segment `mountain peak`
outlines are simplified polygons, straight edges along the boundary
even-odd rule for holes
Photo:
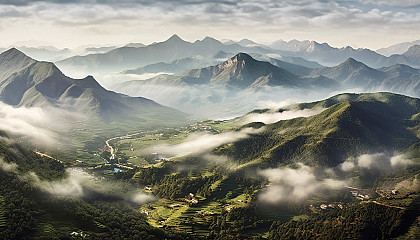
[[[207,36],[201,41],[219,41],[211,37]]]
[[[29,57],[19,50],[15,48],[12,48],[0,54],[0,80],[1,80],[13,73],[32,64],[36,62],[37,61]]]
[[[258,45],[257,43],[251,40],[245,38],[236,43],[240,44],[239,45],[247,47],[248,46],[253,46]]]
[[[348,63],[353,64],[362,63],[358,61],[351,57],[350,57],[343,63]]]
[[[26,55],[22,52],[16,48],[14,47],[0,54],[0,58],[3,59],[3,58],[14,59],[21,59],[26,58],[30,59],[34,60],[33,59]]]
[[[407,57],[413,56],[415,57],[420,55],[420,45],[415,45],[411,46],[405,53],[402,54],[405,56],[409,56]]]
[[[354,68],[362,66],[367,66],[363,63],[358,61],[353,58],[349,57],[351,58],[349,58],[341,64],[339,65],[344,66],[349,66]]]
[[[183,41],[184,41],[184,40],[180,38],[177,34],[173,34],[168,40],[167,38],[167,42],[171,41],[172,42],[177,41],[175,42]]]
[[[222,44],[221,42],[216,39],[206,36],[208,37],[206,37],[202,40],[197,40],[193,43],[197,44],[195,43],[208,44]]]
[[[236,61],[255,61],[255,59],[254,59],[249,55],[245,53],[238,53],[238,54],[231,58],[231,60]]]

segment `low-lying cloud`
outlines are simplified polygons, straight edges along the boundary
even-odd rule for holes
[[[139,204],[143,204],[157,199],[152,195],[143,193],[127,191],[120,183],[112,182],[108,182],[104,180],[96,179],[95,177],[80,169],[66,169],[67,176],[65,178],[53,181],[41,180],[35,173],[31,172],[20,177],[23,180],[31,182],[41,190],[55,196],[76,197],[82,198],[83,197],[89,197],[93,195],[97,197],[100,196],[123,200]]]
[[[126,201],[138,204],[143,204],[157,199],[153,195],[131,190],[121,183],[115,182],[110,182],[100,179],[98,179],[84,171],[76,168],[66,169],[66,176],[62,179],[50,181],[50,180],[41,179],[36,173],[32,172],[23,173],[18,171],[18,165],[13,162],[7,162],[0,158],[0,168],[2,171],[14,174],[22,181],[30,183],[44,192],[54,196],[83,198],[86,197],[100,197]]]
[[[150,194],[140,193],[138,193],[134,195],[130,200],[135,203],[143,205],[141,204],[143,204],[154,201],[157,199],[156,197]]]
[[[249,134],[257,133],[263,130],[261,129],[246,128],[239,131],[234,131],[218,134],[192,134],[182,143],[175,145],[160,145],[155,147],[160,154],[166,154],[174,156],[180,156],[189,154],[202,153],[213,149],[221,145],[233,142],[242,139],[249,137]]]
[[[330,177],[317,176],[312,168],[303,164],[299,164],[297,169],[287,167],[272,169],[260,170],[259,175],[268,178],[271,183],[268,187],[261,192],[259,196],[259,201],[270,204],[277,204],[292,201],[301,201],[321,190],[334,189],[342,189],[346,184],[342,181],[336,180]],[[329,171],[325,171],[326,174]]]
[[[252,122],[262,122],[266,124],[277,122],[281,120],[285,120],[290,119],[301,117],[308,117],[316,115],[322,112],[326,108],[317,108],[315,109],[291,110],[287,110],[282,112],[275,112],[271,111],[264,113],[259,114],[257,113],[252,113],[245,116],[244,116],[242,120],[242,124],[244,124]]]
[[[114,85],[121,83],[130,81],[135,80],[144,80],[152,78],[157,76],[161,74],[171,74],[169,73],[164,72],[160,72],[158,73],[154,73],[134,74],[125,74],[121,73],[107,74],[95,74],[95,79],[96,77],[101,84],[101,85],[105,87],[105,88],[112,89]],[[77,74],[77,69],[75,69],[75,70]],[[89,74],[85,74],[84,76],[88,75]]]
[[[48,108],[33,107],[29,108],[25,107],[14,107],[1,102],[0,103],[0,129],[15,135],[25,136],[30,138],[35,143],[38,145],[44,145],[42,144],[51,145],[56,143],[59,136],[56,132],[68,128],[68,122],[82,117],[79,114],[59,108],[47,107]]]
[[[415,163],[405,154],[396,154],[392,155],[384,153],[375,153],[373,154],[364,154],[357,157],[353,157],[349,158],[344,162],[340,165],[340,169],[345,172],[351,171],[357,168],[363,169],[384,171],[388,171],[397,168],[413,164]]]
[[[10,163],[9,163],[5,161],[0,157],[0,169],[1,169],[6,172],[15,172],[13,173],[17,172],[18,165],[17,164],[12,162]]]
[[[47,192],[53,195],[59,196],[63,196],[80,197],[84,196],[84,189],[93,183],[94,177],[82,171],[78,171],[74,169],[66,169],[67,177],[61,180],[53,181],[41,180],[35,173],[31,172],[25,175],[21,176],[21,179],[26,180],[32,182],[35,186],[39,187],[42,191]]]

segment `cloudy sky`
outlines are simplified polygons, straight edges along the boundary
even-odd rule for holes
[[[156,41],[162,41],[175,33],[186,40],[192,41],[203,38],[208,35],[218,39],[229,39],[238,40],[246,38],[262,43],[269,43],[279,39],[289,40],[294,39],[302,40],[306,39],[329,43],[338,47],[349,45],[355,47],[366,47],[375,49],[396,43],[420,39],[420,2],[416,0],[337,0],[333,1],[325,0],[216,0],[212,1],[200,0],[50,0],[0,0],[0,29],[1,37],[0,46],[5,47],[16,42],[36,40],[38,44],[51,44],[61,47],[75,47],[87,44],[105,45],[110,44],[124,44],[130,42],[150,43]]]

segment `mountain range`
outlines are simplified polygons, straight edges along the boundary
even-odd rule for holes
[[[209,103],[217,104],[228,103],[230,109],[236,109],[235,105],[246,100],[258,101],[262,99],[271,100],[283,100],[291,95],[286,94],[284,99],[277,98],[286,92],[275,87],[287,88],[289,93],[298,89],[313,89],[318,89],[320,94],[337,90],[354,89],[370,92],[379,91],[389,91],[418,97],[420,88],[420,70],[401,64],[375,69],[370,67],[363,63],[351,58],[334,67],[310,68],[273,58],[265,57],[258,54],[251,54],[267,60],[268,62],[256,60],[246,53],[241,53],[220,64],[205,68],[189,70],[173,75],[164,74],[150,79],[142,80],[134,80],[116,84],[112,88],[117,91],[134,96],[144,95],[148,97],[157,99],[171,106],[185,110],[185,104],[195,103],[204,106]],[[294,97],[302,97],[304,93],[295,92]],[[316,97],[326,97],[322,94]],[[272,87],[272,92],[268,91]]]
[[[420,83],[420,69],[416,69],[406,65],[400,64],[392,65],[392,66],[375,69],[369,67],[363,63],[355,60],[353,58],[349,58],[344,62],[336,66],[310,70],[309,75],[321,75],[341,82],[345,87],[352,88],[360,88],[366,91],[390,91],[419,97]],[[308,70],[306,69],[302,74],[307,74]]]
[[[122,87],[132,88],[136,85],[140,86],[149,84],[166,85],[173,85],[180,86],[184,84],[191,85],[214,85],[234,90],[243,90],[247,88],[267,86],[301,87],[301,88],[320,87],[339,87],[338,83],[331,79],[311,77],[309,78],[299,77],[282,68],[275,66],[270,63],[256,60],[246,53],[240,53],[223,63],[205,68],[189,70],[179,74],[173,75],[163,75],[150,79],[146,80],[125,82],[117,85],[117,88]]]
[[[175,75],[162,74],[146,80],[134,80],[116,84],[110,88],[116,91],[133,96],[143,96],[155,99],[159,102],[186,111],[190,111],[196,114],[215,117],[218,113],[232,115],[245,113],[256,107],[261,99],[274,95],[283,97],[305,91],[333,91],[340,88],[341,83],[323,76],[298,76],[284,69],[267,62],[256,60],[246,53],[240,53],[219,64],[213,66],[185,71]],[[278,60],[277,63],[292,65]]]
[[[294,40],[288,41],[278,40],[269,45],[259,44],[253,41],[246,39],[239,41],[226,40],[222,42],[210,37],[192,42],[183,41],[178,35],[174,35],[165,41],[145,45],[141,43],[130,43],[123,46],[87,47],[72,50],[68,49],[58,49],[50,46],[42,47],[30,47],[20,46],[19,49],[33,58],[56,62],[57,66],[68,74],[72,73],[76,74],[82,72],[87,74],[119,72],[144,67],[140,72],[147,72],[146,69],[152,69],[163,63],[178,65],[170,73],[178,73],[192,68],[182,59],[195,58],[194,69],[218,63],[241,52],[245,52],[257,59],[267,61],[272,58],[312,68],[319,68],[323,66],[333,66],[339,64],[349,58],[353,58],[373,68],[387,67],[397,64],[404,64],[416,68],[420,67],[418,47],[418,41],[406,42],[375,51],[364,48],[355,49],[349,46],[340,48],[333,47],[326,43],[319,43],[315,41],[303,40],[305,41]],[[216,57],[220,51],[228,53],[228,56],[221,60]],[[172,67],[165,65],[170,71]],[[148,73],[156,72],[155,69]],[[146,65],[154,65],[153,68]]]
[[[405,64],[414,67],[419,67],[420,65],[419,59],[418,46],[414,45],[401,54],[394,54],[388,57],[382,55],[369,49],[363,48],[355,49],[349,46],[341,48],[332,47],[326,43],[321,44],[315,41],[304,40],[304,41],[292,40],[288,42],[281,40],[279,40],[270,45],[271,48],[276,49],[282,52],[282,55],[295,56],[299,56],[309,60],[318,62],[323,65],[330,66],[335,65],[344,61],[349,58],[353,58],[364,63],[373,68],[387,67],[396,64]]]
[[[144,74],[163,73],[174,74],[183,72],[188,70],[200,68],[205,68],[205,67],[218,64],[236,55],[237,54],[232,53],[228,53],[221,51],[211,57],[204,58],[199,56],[180,59],[175,60],[170,62],[160,62],[136,68],[137,69],[126,70],[121,73],[126,74],[136,74],[140,75]],[[286,69],[291,72],[295,74],[300,74],[305,70],[301,67],[308,68],[320,68],[325,67],[314,61],[309,61],[299,57],[291,57],[275,55],[265,55],[254,53],[250,53],[250,56],[260,61],[267,61],[276,66]],[[295,71],[300,70],[297,72]]]
[[[378,49],[376,52],[385,56],[389,56],[388,57],[395,54],[402,54],[408,50],[411,47],[415,45],[420,45],[420,40],[414,40],[416,41],[406,42],[400,43],[392,45],[388,47]]]
[[[192,43],[185,41],[175,34],[165,41],[153,44],[143,47],[121,47],[102,54],[90,54],[86,56],[76,56],[56,62],[57,66],[63,69],[67,69],[71,70],[76,69],[94,72],[102,71],[103,72],[118,72],[160,62],[168,62],[193,56],[212,57],[220,51],[231,52],[253,52],[265,54],[272,51],[261,47],[244,47],[238,44],[226,45],[215,39],[207,37],[202,40],[198,40]]]
[[[140,97],[135,98],[109,91],[104,88],[91,76],[81,79],[73,79],[66,76],[51,62],[39,62],[27,56],[15,48],[12,48],[0,54],[0,100],[7,104],[18,107],[60,107],[64,106],[69,107],[73,110],[108,121],[121,121],[133,118],[140,119],[143,114],[158,113],[165,113],[174,118],[182,118],[183,114],[175,110],[162,106],[151,100]]]
[[[220,62],[213,58],[208,59],[195,57],[189,57],[187,58],[179,59],[169,62],[160,62],[136,68],[137,69],[126,70],[121,73],[126,74],[138,74],[138,75],[154,73],[178,73],[183,72],[187,70],[205,67],[211,65],[218,64],[216,63]]]

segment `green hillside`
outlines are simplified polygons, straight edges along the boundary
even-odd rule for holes
[[[52,159],[40,157],[16,143],[10,144],[7,135],[2,133],[2,140],[0,140],[0,156],[5,163],[1,163],[0,176],[0,239],[71,239],[76,238],[99,239],[116,239],[120,238],[137,239],[191,239],[191,237],[181,234],[163,231],[150,226],[146,221],[145,217],[131,205],[124,201],[114,201],[104,198],[94,198],[58,197],[42,191],[31,181],[24,180],[30,175],[36,174],[43,181],[53,181],[60,182],[60,179],[65,179],[66,175],[62,164]],[[16,164],[16,168],[6,166],[5,164]]]
[[[374,94],[341,94],[320,102],[298,104],[286,109],[282,109],[278,111],[301,109],[328,108],[319,114],[308,118],[297,118],[266,125],[264,131],[249,138],[241,140],[227,146],[223,146],[215,151],[221,154],[226,154],[233,157],[242,163],[253,161],[257,164],[268,166],[286,165],[295,162],[302,162],[314,166],[336,166],[350,156],[379,151],[386,152],[397,150],[401,151],[419,141],[418,121],[415,115],[420,112],[420,100],[390,93],[378,93]],[[253,111],[254,115],[259,111]],[[262,115],[266,111],[261,111]]]
[[[345,175],[339,171],[339,165],[350,157],[356,157],[366,153],[388,153],[401,152],[417,163],[419,162],[418,116],[420,100],[399,95],[386,93],[375,94],[343,94],[318,102],[294,105],[278,110],[283,111],[300,109],[327,108],[320,113],[307,118],[303,117],[280,121],[272,124],[254,123],[233,127],[243,119],[238,118],[224,124],[231,127],[231,131],[240,131],[250,127],[260,129],[243,139],[224,144],[210,151],[214,159],[221,156],[222,162],[210,162],[208,153],[199,153],[167,159],[156,163],[150,162],[132,173],[130,182],[144,186],[161,199],[141,207],[141,211],[148,213],[150,224],[164,228],[171,228],[184,230],[190,234],[216,239],[230,238],[235,239],[269,238],[279,239],[288,238],[294,234],[300,239],[319,236],[323,239],[338,238],[344,234],[358,238],[366,231],[372,230],[370,237],[377,238],[395,236],[417,229],[412,217],[417,217],[419,213],[404,210],[417,206],[418,190],[414,185],[420,170],[417,164],[395,170],[384,172],[357,169]],[[336,180],[350,180],[348,184],[371,196],[371,200],[365,201],[352,196],[349,189],[321,191],[303,201],[290,202],[286,204],[263,205],[259,196],[274,183],[258,174],[261,170],[283,168],[296,169],[299,162],[311,167],[312,171],[322,173],[326,168],[337,173]],[[389,199],[381,197],[375,191],[389,191],[397,186],[406,186],[400,189],[401,194]],[[130,146],[147,145],[153,144],[154,139],[139,138],[130,139]],[[343,221],[353,227],[344,227],[330,233],[326,229],[333,228],[337,221]],[[193,193],[198,200],[199,204],[189,204],[189,193]],[[268,110],[255,110],[251,114],[270,114]],[[334,206],[324,210],[319,207],[323,203]],[[342,210],[336,209],[338,203],[347,207]],[[308,229],[312,227],[325,230],[312,232]],[[208,122],[202,122],[201,125],[215,127]],[[405,221],[397,226],[392,224],[396,221]],[[332,225],[321,225],[326,221],[331,221]],[[380,204],[387,204],[392,207],[381,207]],[[358,222],[357,216],[361,217],[363,223]],[[355,216],[350,212],[356,212],[360,215]],[[379,224],[380,220],[385,222],[383,226]],[[297,222],[305,227],[297,227]],[[122,148],[123,153],[130,151]],[[379,217],[370,217],[374,213]],[[121,140],[121,145],[128,140]],[[206,134],[217,134],[213,131]]]

